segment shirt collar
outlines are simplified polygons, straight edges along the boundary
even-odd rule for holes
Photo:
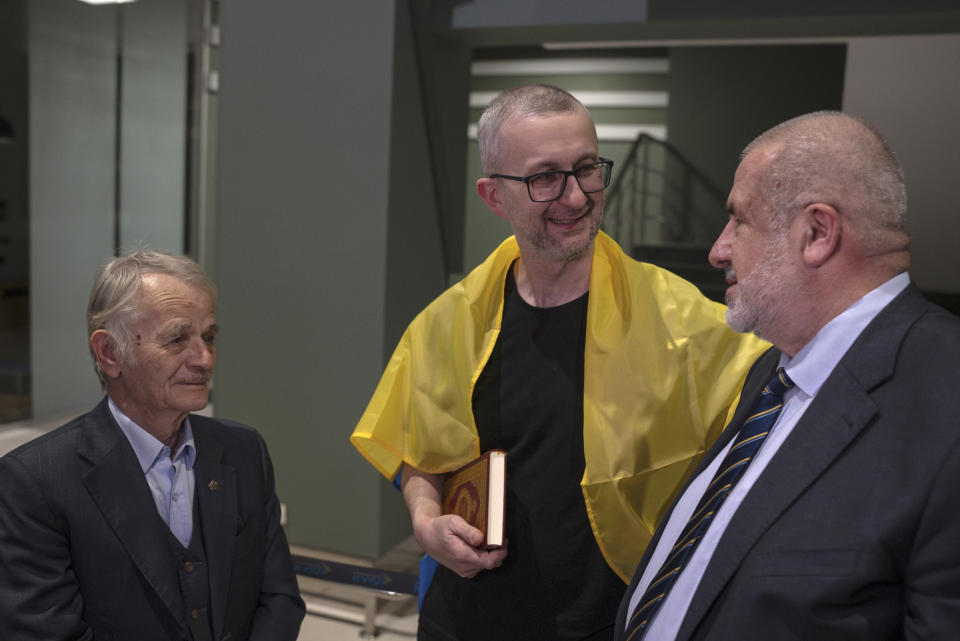
[[[161,455],[169,456],[169,448],[158,439],[142,428],[122,412],[108,395],[108,405],[121,430],[132,447],[143,472],[146,473]],[[183,425],[183,436],[173,459],[182,457],[188,469],[192,469],[196,455],[196,450],[189,418],[185,418]]]
[[[904,272],[892,278],[859,299],[844,311],[825,325],[792,359],[785,354],[781,355],[780,364],[801,391],[809,397],[815,396],[836,365],[866,327],[891,301],[907,287],[910,281],[908,274]]]

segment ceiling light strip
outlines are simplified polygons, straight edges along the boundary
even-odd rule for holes
[[[662,108],[668,106],[668,93],[664,91],[572,91],[573,95],[588,108],[600,107],[643,108]],[[485,108],[501,92],[471,92],[469,98],[469,107],[474,108]]]
[[[544,49],[550,51],[594,50],[603,49],[636,49],[696,46],[730,46],[763,45],[815,44],[836,43],[848,43],[852,36],[811,36],[805,37],[720,38],[680,39],[595,41],[569,42],[546,42],[541,44]]]
[[[536,59],[490,60],[473,61],[472,66],[472,75],[477,76],[560,75],[614,73],[635,73],[640,74],[669,72],[669,60],[665,58],[569,58],[565,59]]]

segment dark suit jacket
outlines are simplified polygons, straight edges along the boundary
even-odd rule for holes
[[[680,627],[678,640],[743,641],[809,640],[813,641],[960,640],[960,319],[925,301],[912,284],[875,318],[840,361],[798,423],[742,503],[720,541]],[[757,360],[745,384],[742,401],[729,427],[705,457],[697,475],[737,431],[765,381],[771,377],[781,355],[773,349]],[[616,626],[617,638],[622,640],[628,602],[663,529],[660,525],[621,604]]]
[[[187,626],[167,527],[159,515],[150,490],[130,444],[117,425],[104,399],[94,410],[0,458],[0,639],[7,641],[49,641],[57,639],[140,641],[178,639]],[[255,430],[238,424],[191,415],[190,420],[196,447],[196,491],[209,573],[210,603],[215,639],[235,641],[262,639],[273,641],[296,639],[304,613],[286,540],[279,523],[279,505],[274,490],[273,470],[264,441]]]

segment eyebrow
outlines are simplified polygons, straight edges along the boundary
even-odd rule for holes
[[[595,163],[599,161],[599,154],[587,153],[574,162],[572,170],[575,170],[585,164]],[[531,172],[531,175],[539,173],[543,173],[553,171],[566,171],[565,169],[561,169],[560,165],[551,161],[552,162],[545,162],[541,165],[543,168]]]
[[[161,341],[166,342],[181,336],[190,330],[194,326],[188,321],[183,321],[167,328],[162,329],[158,334]],[[206,336],[212,334],[215,336],[219,333],[219,325],[214,323],[200,331],[202,336]]]
[[[181,322],[163,329],[158,333],[163,339],[174,338],[183,334],[183,333],[191,328],[191,322]]]

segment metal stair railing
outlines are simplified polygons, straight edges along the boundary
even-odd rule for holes
[[[631,146],[625,161],[608,193],[604,229],[630,253],[637,246],[647,244],[685,245],[710,245],[722,226],[725,194],[711,182],[709,178],[669,143],[641,133]]]

